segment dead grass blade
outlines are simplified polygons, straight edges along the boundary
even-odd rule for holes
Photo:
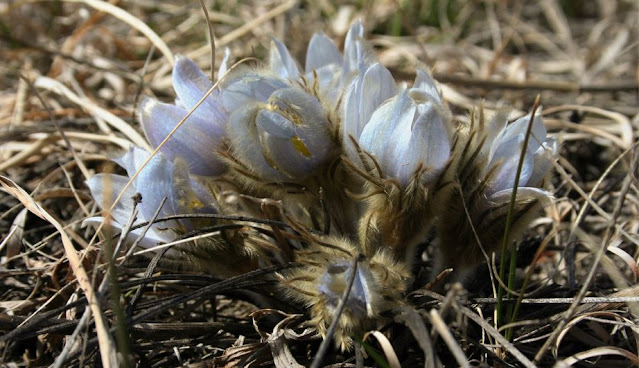
[[[50,78],[41,76],[37,78],[34,84],[37,87],[45,89],[67,98],[87,111],[97,118],[102,119],[121,132],[136,145],[144,148],[149,151],[152,150],[145,138],[130,125],[120,118],[105,109],[98,106],[94,103],[86,98],[82,98],[58,81]]]
[[[639,150],[635,150],[629,169],[630,174],[625,177],[620,194],[614,208],[613,213],[610,217],[610,222],[602,239],[601,247],[596,252],[594,261],[583,282],[583,284],[573,302],[549,337],[537,353],[534,360],[538,363],[543,357],[548,349],[554,342],[576,311],[583,298],[587,292],[599,265],[610,243],[613,233],[613,229],[618,226],[617,221],[625,199],[626,195],[630,189],[631,184],[637,179],[634,177],[639,159]],[[639,305],[632,303],[627,304],[637,318],[639,315]]]
[[[424,368],[434,368],[436,365],[432,343],[428,331],[425,326],[424,321],[420,314],[411,308],[403,307],[399,311],[394,317],[394,321],[402,323],[410,329],[415,339],[424,353]]]
[[[0,253],[6,246],[7,250],[6,254],[9,259],[19,254],[22,246],[22,241],[24,233],[24,227],[26,220],[26,216],[28,212],[26,208],[22,209],[14,219],[8,234],[3,240],[0,244]]]
[[[617,313],[605,311],[590,311],[592,312],[583,313],[576,317],[567,324],[565,329],[561,331],[553,347],[553,353],[556,357],[560,345],[563,339],[572,327],[585,320],[590,319],[594,317],[605,317],[609,318],[616,319],[630,327],[630,328],[634,334],[635,342],[639,337],[639,327],[632,321],[617,314]]]
[[[261,15],[219,38],[216,43],[216,47],[221,48],[227,45],[233,41],[247,34],[260,25],[286,12],[292,8],[297,4],[297,0],[292,0],[284,3]],[[197,58],[200,56],[205,54],[210,51],[210,45],[205,45],[187,54],[190,58]]]
[[[362,337],[364,342],[368,336],[372,335],[377,340],[380,345],[385,356],[386,360],[391,368],[402,368],[396,353],[391,343],[385,335],[379,331],[369,331]]]
[[[174,64],[174,57],[168,46],[166,44],[151,28],[142,21],[128,12],[106,1],[92,0],[63,0],[70,2],[83,3],[94,8],[95,9],[109,14],[132,26],[146,36],[153,44],[165,57],[169,62],[171,66]]]
[[[460,367],[469,368],[470,366],[468,359],[443,320],[436,309],[432,309],[429,313],[430,320],[432,324],[435,331],[437,331],[444,341],[455,358]]]
[[[633,127],[629,118],[620,113],[593,106],[589,106],[569,104],[547,108],[543,112],[544,116],[564,111],[570,111],[585,112],[608,119],[616,124],[581,125],[562,121],[559,125],[551,120],[547,122],[550,128],[566,128],[580,130],[592,134],[597,135],[609,140],[623,150],[626,150],[632,147],[634,141],[633,134]]]
[[[604,347],[599,347],[575,354],[567,358],[557,362],[554,366],[554,368],[561,368],[573,366],[577,363],[586,359],[603,356],[604,355],[615,355],[622,356],[629,360],[634,366],[639,366],[639,357],[635,354],[624,349],[616,347],[610,346],[606,346]]]
[[[85,294],[94,317],[97,335],[99,344],[102,363],[104,367],[118,367],[118,363],[117,352],[113,341],[107,327],[106,322],[103,318],[101,307],[92,287],[91,282],[71,241],[66,234],[62,225],[58,222],[44,209],[37,203],[21,188],[9,178],[0,175],[0,184],[12,195],[17,199],[31,212],[37,216],[49,222],[59,231],[65,252],[76,279]]]
[[[464,315],[472,320],[477,324],[509,353],[519,361],[524,367],[533,368],[537,366],[531,361],[498,331],[483,318],[464,306],[458,306],[460,312]]]

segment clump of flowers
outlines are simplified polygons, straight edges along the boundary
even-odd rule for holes
[[[215,85],[190,59],[179,57],[172,73],[177,98],[174,105],[146,99],[141,106],[140,119],[150,144],[160,152],[154,156],[140,148],[133,148],[116,161],[129,175],[98,174],[88,183],[94,198],[103,209],[113,208],[111,227],[120,230],[127,222],[134,205],[126,199],[138,191],[141,195],[139,223],[151,220],[162,200],[161,217],[178,215],[152,225],[140,243],[147,248],[184,239],[189,234],[211,232],[195,241],[178,241],[166,255],[215,274],[235,274],[266,265],[295,263],[296,267],[280,276],[281,286],[289,297],[309,307],[310,322],[323,337],[331,323],[337,320],[336,344],[345,350],[353,345],[353,338],[383,322],[383,313],[403,306],[418,245],[427,241],[427,233],[434,233],[438,256],[434,269],[454,267],[461,276],[484,259],[480,251],[494,252],[504,235],[504,225],[513,190],[518,188],[514,206],[512,239],[521,234],[551,195],[541,187],[558,145],[547,134],[538,111],[508,123],[508,114],[499,112],[487,122],[483,109],[473,115],[469,124],[454,122],[436,83],[425,69],[418,69],[413,84],[398,83],[365,43],[363,25],[357,21],[347,33],[343,55],[328,37],[317,33],[309,43],[304,70],[297,63],[283,43],[273,40],[268,64],[230,68],[226,58],[218,73],[221,79]],[[518,182],[515,177],[528,126],[533,124]],[[239,215],[255,219],[232,227]],[[139,228],[129,233],[131,239],[141,235]],[[346,300],[341,300],[350,282],[352,286]],[[122,189],[124,201],[113,202]],[[345,310],[337,316],[337,307],[343,302]],[[209,215],[198,218],[179,215]]]

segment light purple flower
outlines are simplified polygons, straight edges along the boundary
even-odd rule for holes
[[[351,139],[359,140],[365,125],[368,123],[376,109],[385,101],[396,95],[398,90],[394,79],[389,71],[379,63],[375,63],[365,70],[362,70],[360,74],[350,85],[344,101],[343,116],[343,144],[350,158],[356,162],[358,162],[357,152]]]
[[[216,177],[224,172],[225,166],[218,156],[217,152],[226,134],[226,127],[228,115],[221,106],[219,90],[214,90],[180,127],[162,147],[161,151],[170,161],[180,157],[188,164],[189,172],[195,175]],[[163,103],[148,98],[143,101],[140,108],[140,118],[145,134],[153,147],[157,147],[175,127],[212,87],[213,83],[199,68],[192,60],[184,57],[178,57],[173,70],[173,84],[177,97],[175,105]],[[226,70],[227,66],[225,62],[220,68],[220,73]]]
[[[299,68],[298,64],[283,43],[273,38],[271,44],[269,69],[282,79],[293,81],[304,79],[310,85],[317,85],[317,91],[331,106],[335,106],[344,89],[359,72],[361,68],[365,68],[375,62],[374,54],[370,52],[363,39],[364,31],[362,21],[357,21],[351,27],[346,36],[344,55],[343,57],[331,39],[320,33],[315,33],[311,39],[308,46],[305,60],[304,71]]]
[[[286,88],[275,89],[265,102],[255,99],[251,102],[248,98],[244,107],[238,108],[231,114],[228,133],[233,153],[262,178],[275,181],[300,180],[311,174],[326,160],[332,147],[330,135],[330,125],[327,119],[327,113],[317,99],[301,88],[290,86]],[[264,91],[269,90],[276,80],[270,83],[260,82],[246,83],[247,93],[232,92],[242,96],[256,95],[255,91],[258,87]]]
[[[516,120],[513,124],[508,124],[506,114],[497,114],[492,120],[487,128],[489,133],[484,147],[489,147],[487,154],[487,164],[484,171],[486,173],[496,169],[486,191],[489,199],[495,199],[511,192],[514,185],[517,169],[519,163],[526,132],[531,119],[530,114]],[[536,187],[545,176],[552,164],[550,159],[556,155],[557,149],[557,143],[555,139],[546,137],[547,133],[541,117],[541,111],[538,110],[532,123],[532,129],[525,156],[518,184],[519,187]]]
[[[398,180],[404,188],[417,173],[422,184],[427,184],[437,176],[450,157],[450,125],[446,108],[433,82],[426,72],[419,70],[413,87],[409,89],[403,89],[397,94],[398,89],[389,71],[379,64],[373,64],[356,78],[351,84],[345,100],[343,128],[343,142],[349,159],[357,164],[363,164],[352,142],[353,137],[361,149],[374,156],[381,168],[384,175]]]
[[[121,200],[116,203],[111,214],[113,220],[110,225],[114,231],[119,231],[127,224],[134,209],[133,196],[138,192],[141,196],[141,201],[138,206],[139,212],[135,225],[151,220],[165,197],[167,199],[160,210],[158,218],[181,214],[206,213],[217,214],[214,199],[199,182],[189,176],[187,164],[179,159],[174,163],[169,161],[160,154],[152,157],[147,165],[140,170],[141,166],[149,159],[150,154],[141,148],[134,147],[115,161],[127,171],[128,177],[114,174],[97,174],[86,182],[97,204],[104,210],[110,209],[119,193],[124,190]],[[149,248],[161,242],[170,242],[180,234],[197,228],[191,219],[162,221],[152,225],[140,243],[142,247]],[[93,217],[85,220],[85,224],[98,224],[103,222],[103,217]],[[132,241],[142,234],[142,228],[131,231],[129,238]],[[125,190],[126,184],[137,171],[141,172]]]

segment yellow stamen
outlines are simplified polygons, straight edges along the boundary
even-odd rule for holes
[[[310,152],[302,140],[296,135],[292,137],[291,136],[290,141],[294,148],[303,155],[307,157],[311,157],[311,153]]]

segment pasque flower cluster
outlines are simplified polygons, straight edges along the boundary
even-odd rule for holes
[[[508,114],[502,111],[489,118],[481,109],[471,114],[471,123],[454,122],[439,89],[427,70],[419,68],[413,83],[397,82],[363,39],[364,27],[357,21],[347,33],[343,54],[328,37],[318,33],[310,40],[303,70],[282,42],[273,39],[268,64],[231,66],[227,56],[217,74],[220,79],[214,83],[189,58],[179,57],[173,69],[173,84],[177,97],[172,105],[147,98],[140,107],[140,122],[152,147],[160,149],[155,156],[135,146],[115,161],[129,175],[99,174],[87,182],[94,198],[103,209],[113,208],[108,226],[118,231],[127,223],[135,203],[128,199],[137,191],[142,196],[136,225],[150,221],[163,200],[160,216],[172,219],[153,223],[139,245],[147,248],[179,240],[165,256],[216,274],[231,275],[270,264],[296,261],[297,266],[278,278],[289,297],[309,306],[313,324],[322,335],[334,318],[340,318],[335,342],[345,350],[352,345],[352,337],[374,327],[382,319],[380,313],[399,307],[410,282],[417,250],[434,232],[436,251],[435,270],[453,266],[459,277],[483,260],[481,249],[491,254],[503,240],[507,209],[515,184],[517,188],[512,239],[517,238],[551,195],[541,187],[558,145],[547,136],[539,111],[509,123]],[[529,124],[533,128],[525,151],[522,172],[516,183],[515,175]],[[352,286],[341,316],[334,314],[352,278]],[[223,226],[236,223],[237,215],[256,219],[235,227]],[[209,231],[209,236],[190,241],[184,237]],[[141,235],[139,227],[127,234],[132,240]],[[119,204],[113,201],[122,190],[127,190]],[[88,222],[103,221],[97,217]]]

